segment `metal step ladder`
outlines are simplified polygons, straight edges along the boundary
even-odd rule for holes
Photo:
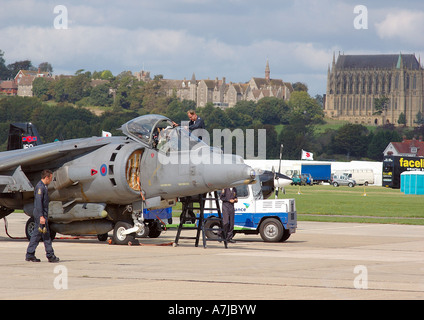
[[[200,194],[196,196],[182,198],[179,200],[183,203],[182,213],[180,217],[180,222],[174,244],[177,245],[180,239],[195,239],[195,246],[198,247],[200,236],[202,233],[203,247],[207,248],[207,241],[217,241],[224,242],[225,249],[228,247],[226,238],[222,238],[224,233],[222,215],[217,191],[215,191],[212,197],[207,197],[207,194]],[[209,221],[218,222],[219,228],[207,228],[205,224],[204,213],[205,210],[210,211],[215,211],[218,217],[208,218]],[[182,230],[197,230],[196,237],[182,237],[181,234]],[[206,237],[205,232],[210,231],[216,233],[216,237]],[[206,202],[215,201],[215,207],[205,207]],[[184,226],[188,223],[197,223],[197,227],[192,227]],[[200,211],[198,216],[194,215],[194,210],[198,210]],[[198,203],[198,207],[194,205]]]

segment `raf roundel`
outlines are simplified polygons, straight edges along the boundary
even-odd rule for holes
[[[106,176],[107,172],[107,167],[104,163],[100,168],[100,172],[102,176]]]

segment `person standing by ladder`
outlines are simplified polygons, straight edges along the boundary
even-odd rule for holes
[[[226,188],[221,191],[220,199],[222,202],[222,207],[223,225],[224,233],[222,238],[227,240],[227,242],[232,243],[236,242],[232,239],[234,235],[233,231],[234,229],[234,220],[235,214],[234,203],[238,202],[237,196],[237,192],[236,188]]]

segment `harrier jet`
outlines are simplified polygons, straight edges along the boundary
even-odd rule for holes
[[[169,118],[159,115],[146,115],[134,119],[124,124],[121,129],[125,136],[84,138],[41,144],[40,138],[29,135],[21,137],[22,142],[35,142],[32,147],[0,152],[0,219],[18,209],[22,209],[31,218],[33,209],[34,187],[40,178],[40,172],[44,169],[53,170],[53,181],[49,186],[49,218],[51,231],[67,235],[98,235],[99,239],[107,240],[107,232],[113,230],[113,239],[116,243],[125,244],[138,234],[143,233],[155,237],[161,233],[161,224],[156,220],[145,219],[144,212],[148,209],[166,208],[175,204],[178,198],[211,192],[222,188],[252,183],[255,178],[255,171],[249,166],[245,164],[240,156],[222,153],[220,149],[212,148],[181,126],[176,126]],[[28,237],[32,225],[30,219],[26,229]]]

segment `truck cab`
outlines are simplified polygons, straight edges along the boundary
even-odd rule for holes
[[[297,224],[297,213],[294,199],[264,199],[262,191],[262,186],[259,175],[258,175],[254,184],[239,186],[237,187],[238,203],[235,203],[235,222],[234,233],[255,234],[260,234],[262,238],[265,242],[283,242],[287,240],[291,234],[296,232]],[[218,228],[219,225],[216,219],[207,219],[211,217],[216,217],[216,212],[210,213],[205,209],[204,218],[206,219],[205,228]],[[206,236],[210,238],[217,237],[217,233],[213,231],[207,231]],[[211,202],[204,206],[211,208],[215,202]]]

